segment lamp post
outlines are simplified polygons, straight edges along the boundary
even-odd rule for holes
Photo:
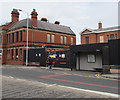
[[[28,44],[28,30],[29,18],[29,13],[20,9],[16,9],[19,11],[23,12],[27,14],[27,34],[26,41],[27,39],[26,44],[26,67],[28,64],[28,47],[29,49]]]

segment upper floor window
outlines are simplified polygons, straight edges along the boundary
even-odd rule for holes
[[[88,44],[89,44],[89,37],[85,37],[85,43]]]
[[[67,44],[67,37],[64,37],[64,44]]]
[[[8,40],[9,44],[11,40],[10,41],[11,37],[11,34],[7,35],[9,36],[9,42]]]
[[[14,43],[14,33],[12,33],[12,43]]]
[[[22,31],[20,31],[20,41],[22,41],[22,36],[23,38],[22,34]]]
[[[71,38],[71,45],[73,45],[73,38]]]
[[[110,38],[109,36],[110,40],[115,38],[114,35],[115,34],[110,34]]]
[[[108,40],[117,39],[117,34],[111,34],[106,36],[108,37],[107,38]]]
[[[63,44],[63,36],[61,36],[60,39],[60,43]]]
[[[50,34],[47,34],[47,42],[50,42]]]
[[[100,43],[103,43],[104,41],[104,36],[100,36]]]
[[[20,41],[19,40],[19,32],[16,32],[16,42]]]
[[[7,43],[10,43],[11,35],[12,34],[7,34]]]
[[[51,42],[54,43],[55,41],[55,35],[51,35],[51,40],[52,38]]]

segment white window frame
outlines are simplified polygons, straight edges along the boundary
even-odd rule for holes
[[[67,44],[67,37],[65,35],[64,40],[64,44]]]
[[[96,59],[95,54],[88,54],[87,59],[88,63],[95,63],[96,61]]]
[[[104,36],[100,36],[100,43],[104,43]]]
[[[71,39],[71,45],[73,45],[73,36]]]
[[[50,34],[47,34],[47,42],[51,43],[50,42],[51,38],[50,40]]]
[[[63,36],[60,36],[60,43],[63,44]]]
[[[55,35],[51,35],[51,42],[54,43],[55,43]]]

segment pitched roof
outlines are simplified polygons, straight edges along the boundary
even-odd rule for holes
[[[70,29],[71,28],[66,26],[54,24],[53,23],[45,22],[38,20],[38,27],[32,27],[31,20],[29,19],[28,23],[29,21],[29,26],[28,24],[29,28],[33,28],[43,30],[49,31],[62,33],[75,35],[75,33]],[[24,19],[20,21],[15,23],[15,24],[10,27],[12,28],[9,28],[9,31],[13,30],[18,28],[27,27],[27,23],[26,25],[27,21],[27,19]]]
[[[108,32],[112,31],[116,31],[120,30],[120,26],[115,26],[117,27],[112,27],[99,29],[90,29],[91,32],[86,32],[82,33],[84,32],[82,30],[81,34],[88,34],[97,33]],[[88,28],[88,30],[89,30],[89,29]]]

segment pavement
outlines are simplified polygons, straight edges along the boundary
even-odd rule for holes
[[[8,68],[13,67],[17,68],[15,67],[20,68],[32,68],[30,69],[34,68],[39,69],[43,69],[47,70],[46,69],[50,70],[54,70],[58,71],[56,70],[63,71],[67,71],[68,73],[80,76],[91,77],[105,78],[108,79],[118,79],[119,81],[120,77],[120,74],[101,74],[100,72],[90,71],[81,70],[79,71],[73,70],[72,72],[70,68],[64,68],[56,67],[52,67],[52,69],[48,69],[48,67],[41,66],[39,67],[33,66],[29,66],[25,67],[27,66],[17,65],[2,65],[3,69],[5,67],[10,67]]]
[[[94,91],[95,93],[98,92],[102,93],[103,94],[107,93],[108,94],[113,96],[114,95],[118,94],[118,90],[117,92],[118,86],[118,82],[115,78],[114,80],[112,79],[104,78],[103,80],[103,77],[97,77],[102,75],[101,74],[97,72],[89,71],[70,71],[70,69],[58,68],[53,67],[53,69],[49,69],[45,67],[38,67],[30,66],[32,67],[20,66],[14,65],[9,66],[7,65],[2,67],[2,71],[3,77],[6,76],[10,78],[13,78],[19,80],[23,79],[23,80],[35,82],[40,82],[52,85],[52,86],[57,84],[58,87],[58,85],[68,87],[68,88],[81,89],[86,91],[86,89],[92,92]],[[9,79],[3,83],[8,83]],[[9,86],[5,88],[9,88]],[[5,92],[4,93],[7,95]],[[39,94],[34,94],[37,95]],[[27,82],[29,83],[31,82]],[[18,88],[17,86],[16,88]],[[44,90],[43,88],[42,90]],[[9,93],[11,93],[10,91]],[[72,94],[71,92],[70,94]],[[12,83],[12,80],[11,81]]]
[[[115,79],[120,79],[120,74],[102,74],[101,76],[103,77]]]
[[[71,88],[55,84],[47,84],[35,81],[26,80],[22,79],[18,79],[4,76],[2,76],[2,85],[3,83],[2,88],[2,96],[3,100],[5,99],[8,100],[16,100],[15,98],[17,98],[17,100],[33,100],[33,99],[38,100],[40,98],[40,100],[44,99],[42,98],[48,98],[46,99],[45,100],[49,99],[47,100],[54,100],[55,97],[56,98],[69,98],[66,100],[74,100],[71,98],[75,98],[75,100],[80,98],[80,100],[82,100],[82,98],[91,98],[90,100],[94,99],[97,100],[118,100],[117,98],[111,95],[108,95],[104,93],[102,94],[94,92],[87,91],[87,90],[85,91],[81,89],[79,89]],[[25,99],[25,98],[29,98],[29,99]],[[12,99],[9,99],[10,97]],[[34,99],[37,98],[38,98],[38,99]],[[6,99],[7,97],[8,99]],[[32,99],[30,99],[31,97]],[[69,99],[70,98],[72,99]],[[115,98],[117,99],[114,99]],[[58,99],[55,99],[56,100]]]

